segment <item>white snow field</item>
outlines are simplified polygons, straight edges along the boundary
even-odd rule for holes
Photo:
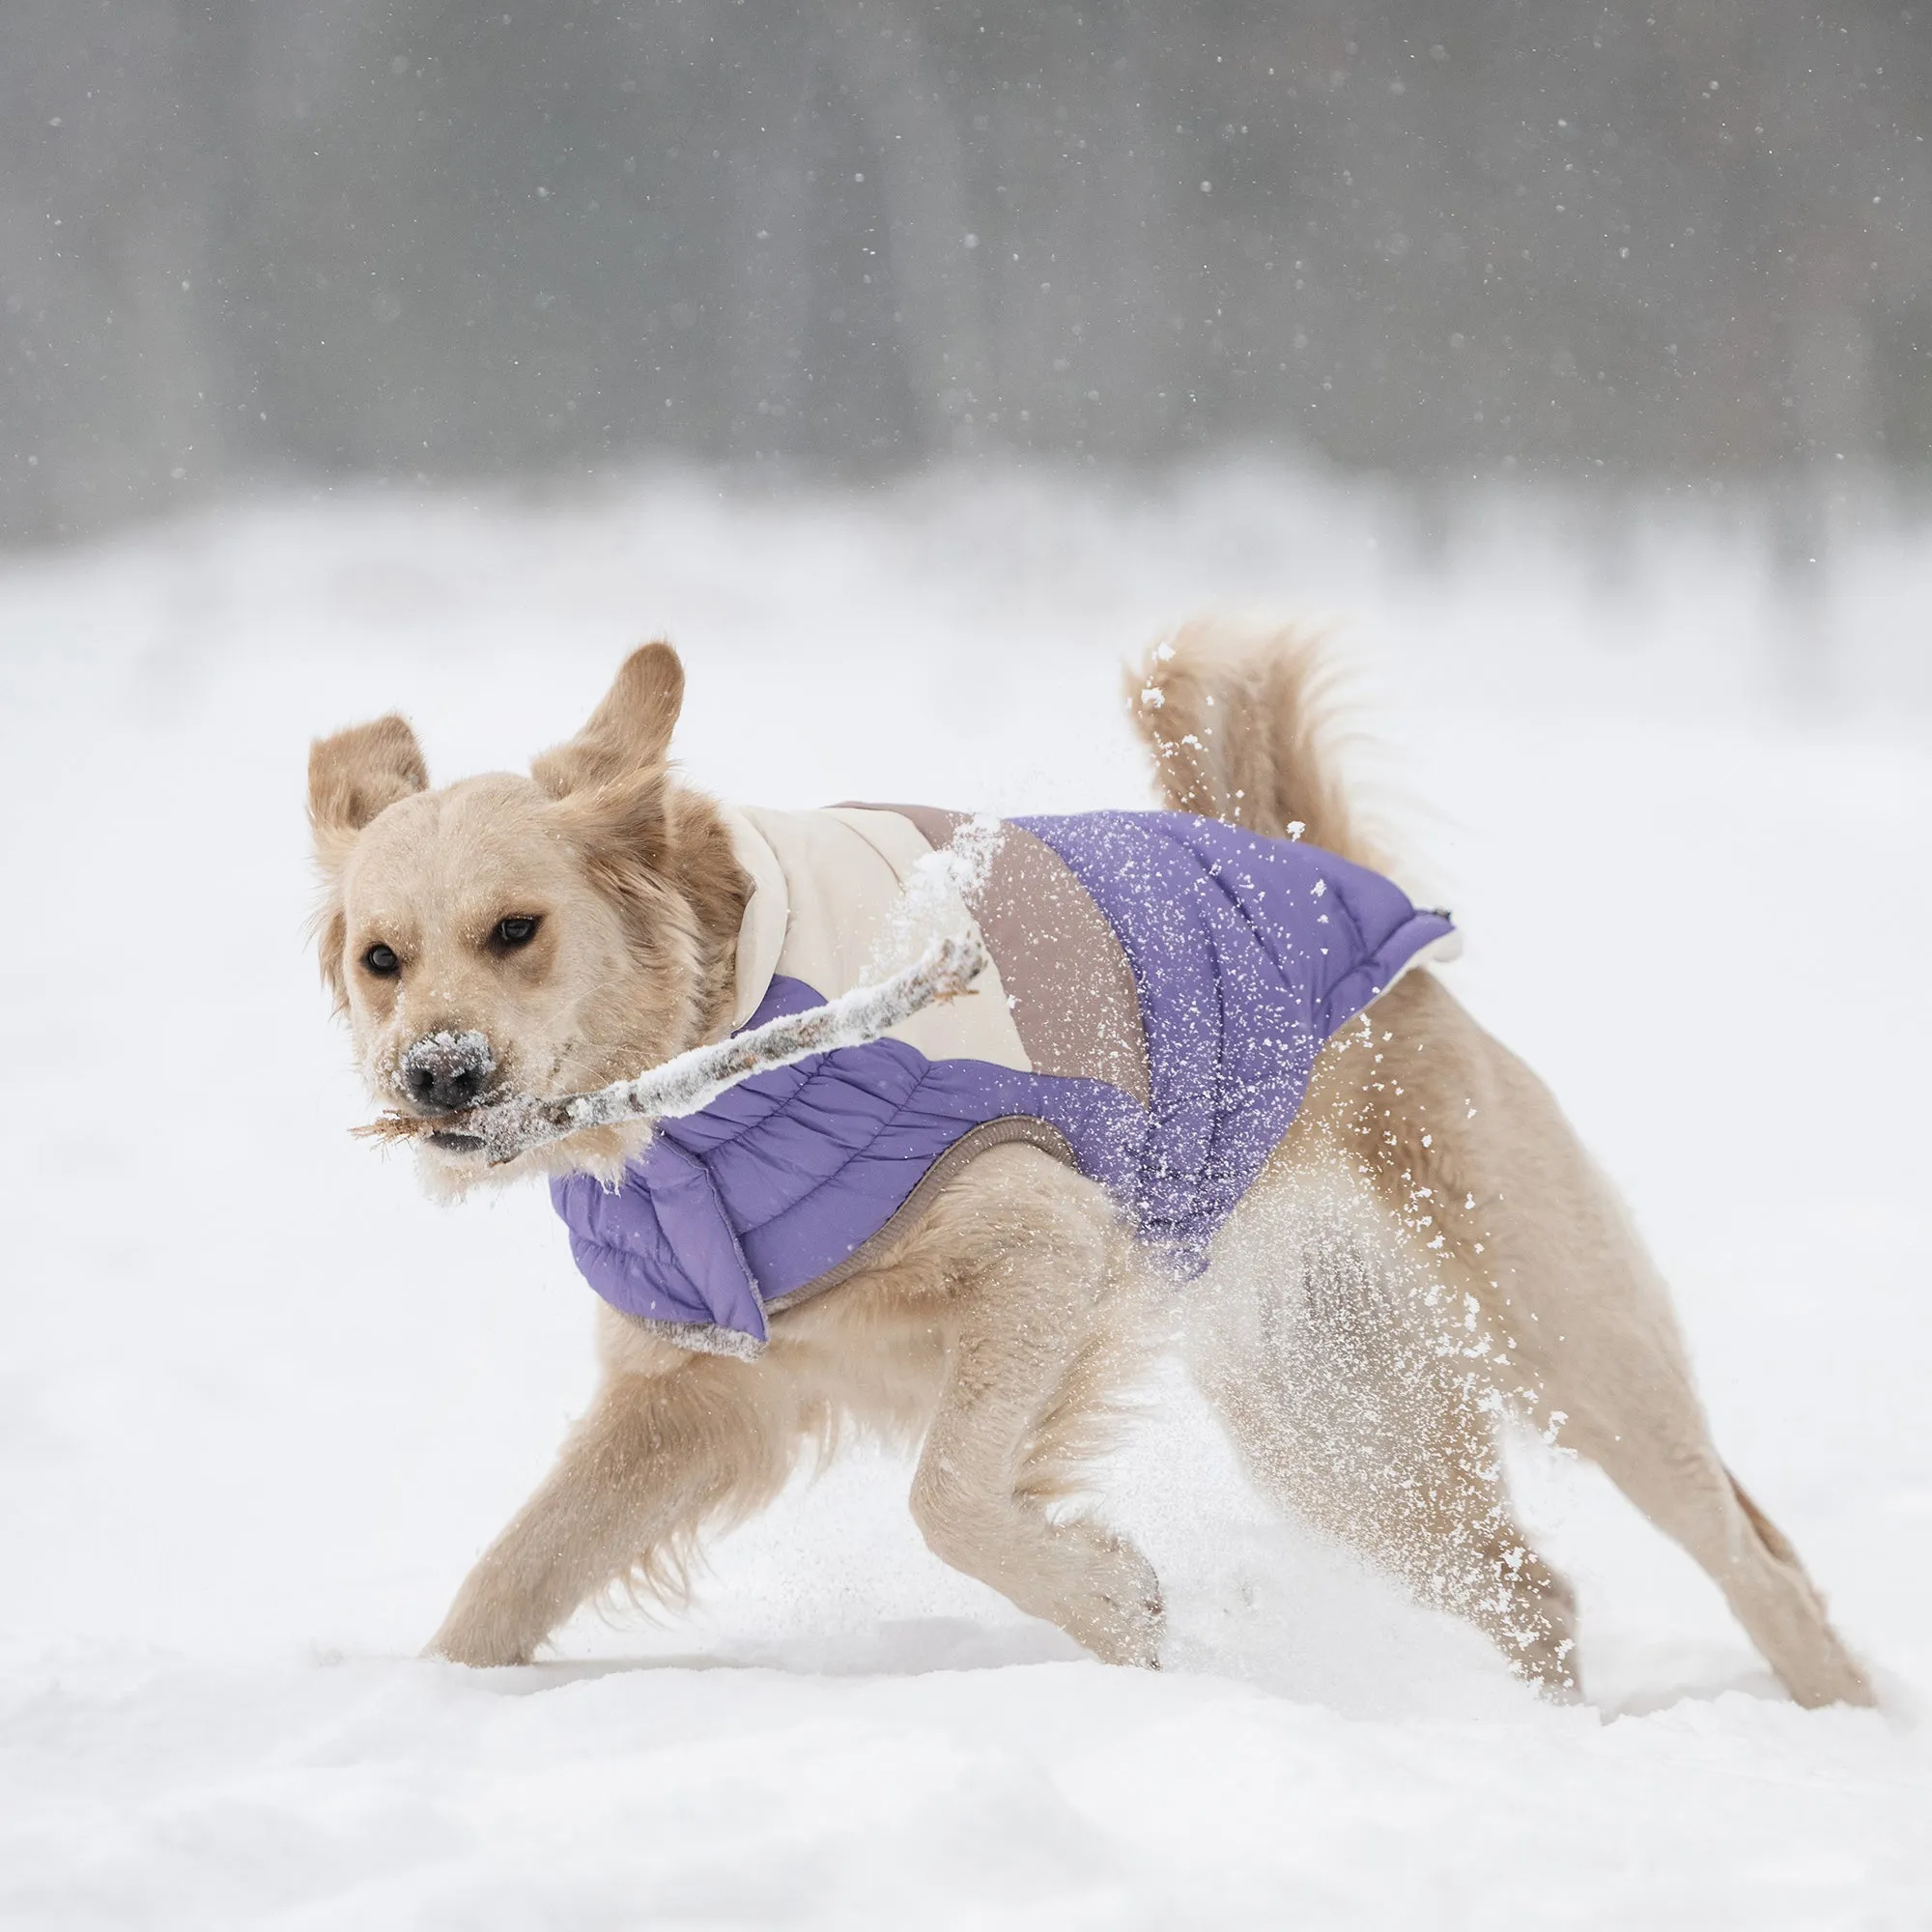
[[[1174,1927],[1932,1926],[1932,1297],[1923,1209],[1932,909],[1932,546],[1908,523],[1847,541],[1809,622],[1834,648],[1829,676],[1776,669],[1794,633],[1747,530],[1687,502],[1599,542],[1568,514],[1471,499],[1433,549],[1361,492],[1251,469],[1134,487],[1046,475],[941,478],[878,494],[737,493],[675,476],[569,497],[290,498],[0,566],[0,985],[5,1283],[0,1355],[0,1923],[37,1928]],[[1470,942],[1452,984],[1543,1072],[1624,1187],[1674,1283],[1725,1456],[1798,1545],[1884,1689],[1884,1710],[1803,1712],[1786,1701],[1704,1578],[1588,1469],[1523,1453],[1528,1514],[1581,1591],[1584,1704],[1557,1708],[1514,1683],[1486,1645],[1256,1504],[1179,1378],[1164,1378],[1108,1492],[1162,1567],[1174,1627],[1162,1674],[1110,1671],[927,1555],[904,1514],[905,1465],[855,1454],[724,1544],[689,1616],[581,1615],[538,1667],[475,1674],[416,1657],[469,1563],[535,1481],[589,1385],[591,1301],[539,1190],[442,1209],[346,1127],[368,1117],[307,952],[302,764],[310,735],[397,706],[417,721],[438,776],[516,764],[576,726],[631,642],[668,631],[691,673],[683,755],[697,781],[772,805],[898,797],[1008,810],[1141,802],[1116,666],[1169,619],[1214,605],[1331,612],[1361,673],[1419,883],[1455,905]]]

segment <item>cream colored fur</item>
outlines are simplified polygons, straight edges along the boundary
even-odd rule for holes
[[[831,1453],[852,1429],[883,1433],[919,1452],[910,1507],[931,1548],[1113,1662],[1156,1664],[1161,1634],[1160,1587],[1147,1560],[1089,1502],[1122,1401],[1155,1350],[1178,1344],[1264,1491],[1491,1633],[1521,1671],[1557,1691],[1575,1687],[1570,1595],[1516,1528],[1497,1463],[1496,1425],[1514,1411],[1590,1457],[1706,1568],[1794,1696],[1806,1703],[1871,1698],[1794,1552],[1730,1477],[1712,1445],[1666,1294],[1619,1205],[1539,1082],[1422,970],[1408,975],[1323,1051],[1303,1112],[1215,1246],[1209,1273],[1181,1295],[1151,1282],[1100,1189],[1032,1148],[999,1147],[974,1163],[868,1273],[774,1319],[771,1348],[756,1363],[685,1352],[605,1309],[600,1391],[542,1486],[475,1566],[430,1648],[475,1665],[525,1662],[578,1605],[618,1581],[676,1599],[701,1538],[764,1507],[805,1453]],[[729,1029],[736,940],[749,890],[715,806],[671,780],[665,760],[683,679],[667,645],[636,653],[581,737],[539,760],[533,781],[491,777],[431,793],[409,727],[393,718],[317,745],[310,804],[326,879],[323,955],[378,1099],[394,1105],[397,1057],[423,1031],[481,1031],[506,1083],[554,1093],[619,1077]],[[1164,802],[1375,861],[1333,760],[1315,653],[1304,640],[1191,626],[1133,675],[1130,703],[1154,758]],[[509,916],[542,916],[532,946],[499,956],[486,936]],[[374,980],[360,962],[378,940],[402,955],[400,977]],[[609,1164],[625,1147],[603,1141],[559,1158]]]

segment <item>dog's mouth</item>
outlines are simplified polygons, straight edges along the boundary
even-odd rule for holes
[[[585,1097],[572,1087],[554,1094],[524,1089],[508,1069],[499,1067],[489,1089],[461,1105],[439,1110],[410,1093],[405,1079],[391,1075],[385,1086],[403,1102],[355,1133],[384,1144],[409,1143],[428,1157],[435,1187],[462,1187],[486,1175],[506,1179],[514,1173],[555,1167],[559,1156],[551,1151],[589,1133],[595,1142],[610,1138],[607,1122],[584,1123],[556,1111]],[[594,1164],[605,1160],[601,1145],[577,1150]],[[546,1086],[555,1086],[558,1068],[554,1063]],[[384,1081],[371,1082],[380,1097],[386,1097]],[[627,1149],[637,1136],[622,1136]]]

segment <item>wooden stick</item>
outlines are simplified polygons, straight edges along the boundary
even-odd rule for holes
[[[518,1094],[453,1114],[426,1118],[392,1112],[353,1133],[386,1142],[423,1138],[445,1151],[480,1155],[491,1165],[501,1165],[538,1147],[591,1127],[694,1114],[741,1080],[820,1053],[869,1042],[929,1005],[959,997],[989,962],[986,951],[977,933],[956,933],[937,941],[916,964],[874,985],[860,986],[831,1002],[708,1045],[692,1049],[637,1077],[591,1092],[548,1098]]]

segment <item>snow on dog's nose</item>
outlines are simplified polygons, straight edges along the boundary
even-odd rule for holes
[[[488,1040],[481,1032],[469,1030],[459,1033],[441,1031],[418,1037],[400,1057],[395,1084],[416,1108],[427,1114],[451,1113],[475,1105],[483,1096],[497,1064]]]

